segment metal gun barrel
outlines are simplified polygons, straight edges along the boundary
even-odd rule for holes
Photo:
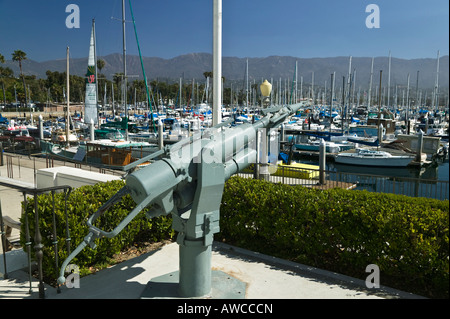
[[[181,141],[138,162],[165,155],[161,160],[153,163],[130,174],[126,178],[126,186],[123,188],[88,219],[89,233],[74,251],[68,257],[63,263],[58,280],[59,285],[65,283],[64,272],[70,261],[87,245],[95,246],[94,240],[103,237],[112,238],[122,231],[138,213],[151,204],[154,204],[147,216],[152,217],[172,213],[178,209],[183,209],[191,205],[196,195],[198,175],[197,177],[198,163],[223,163],[223,178],[226,180],[249,165],[256,162],[256,143],[254,148],[249,147],[255,142],[258,129],[269,129],[278,126],[290,115],[294,115],[301,106],[301,104],[271,108],[262,111],[264,117],[253,124],[245,124],[230,128],[224,128],[231,122],[222,123],[204,133],[198,133],[186,140]],[[92,225],[94,221],[126,194],[130,194],[137,205],[113,231],[107,232]],[[133,168],[130,163],[127,169]]]

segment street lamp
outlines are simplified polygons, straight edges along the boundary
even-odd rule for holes
[[[259,174],[259,178],[265,180],[269,180],[270,172],[269,174],[268,153],[268,132],[264,129],[260,136],[261,138],[260,142],[261,152],[261,166]],[[263,96],[262,101],[262,107],[268,107],[270,104],[270,98],[269,98],[272,89],[272,85],[266,80],[260,85],[260,89]]]
[[[260,89],[263,96],[262,102],[262,106],[265,107],[270,105],[270,97],[269,99],[272,89],[272,84],[271,84],[266,80],[260,85]]]

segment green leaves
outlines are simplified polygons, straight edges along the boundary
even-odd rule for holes
[[[146,241],[158,241],[171,238],[174,234],[171,228],[171,217],[161,217],[148,220],[143,210],[118,236],[111,239],[103,238],[96,241],[97,249],[85,248],[73,262],[80,268],[88,268],[95,265],[107,263],[113,255],[130,246],[137,240]],[[80,244],[89,231],[86,222],[90,216],[120,189],[124,186],[124,182],[119,180],[106,183],[101,183],[91,186],[83,186],[72,191],[67,201],[67,217],[69,225],[71,250]],[[55,280],[59,275],[59,268],[55,269],[53,222],[53,202],[51,193],[38,196],[39,226],[44,247],[44,274],[50,281]],[[122,201],[113,206],[96,221],[95,226],[108,231],[116,227],[131,211],[136,205],[130,196],[125,196]],[[56,242],[57,241],[59,267],[68,255],[66,245],[66,222],[64,193],[56,193],[55,198]],[[30,233],[33,241],[35,227],[34,222],[34,199],[30,198],[25,209],[30,225]],[[23,246],[26,242],[25,233],[25,214],[21,221],[23,226],[21,240]]]
[[[233,177],[226,182],[221,209],[221,233],[215,237],[237,245],[264,253],[365,279],[365,266],[373,263],[378,265],[385,282],[402,289],[428,295],[448,296],[449,264],[449,202],[423,198],[415,198],[398,195],[334,189],[324,191],[296,186],[269,183],[262,181]]]

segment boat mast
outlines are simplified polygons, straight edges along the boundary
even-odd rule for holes
[[[374,62],[374,58],[372,58],[371,68],[370,79],[369,89],[368,98],[368,106],[367,108],[368,112],[370,111],[371,103],[372,84],[373,80],[373,72]]]
[[[248,80],[249,82],[248,73],[248,58],[246,61],[246,102],[247,114],[249,114],[249,85]]]
[[[415,100],[416,98],[415,105],[416,111],[420,109],[419,96],[419,70],[417,71],[416,84],[416,96]]]
[[[128,142],[128,117],[127,96],[127,80],[126,59],[126,44],[125,23],[125,0],[122,0],[122,20],[123,42],[123,66],[124,70],[123,87],[123,94],[125,113],[126,120],[127,122],[125,126],[126,130],[126,135],[125,137]]]
[[[407,84],[406,101],[406,110],[407,108],[406,115],[406,121],[409,121],[409,111],[410,113],[409,104],[409,99],[410,83],[410,75],[408,72],[407,80]]]
[[[378,110],[378,143],[377,150],[378,150],[380,146],[383,139],[383,133],[381,127],[381,117],[382,99],[382,93],[381,95],[382,87],[382,70],[380,70],[380,81],[379,85]]]
[[[343,115],[348,125],[348,119],[347,119],[349,111],[350,111],[351,99],[351,94],[352,78],[352,74],[351,70],[352,66],[352,56],[350,56],[349,59],[349,65],[347,81],[346,94],[346,101],[347,105],[343,105],[344,110],[343,111]]]
[[[111,85],[111,89],[112,103],[113,118],[115,118],[115,106],[114,91],[114,85],[112,81]]]
[[[180,76],[179,87],[179,107],[181,110],[182,102],[182,79]]]
[[[435,86],[434,99],[433,103],[434,105],[434,109],[437,110],[439,106],[439,96],[438,98],[439,92],[439,64],[440,56],[440,52],[438,49],[437,58],[437,66],[436,79]]]
[[[388,94],[387,101],[387,106],[389,109],[390,105],[390,95],[391,77],[391,51],[389,51],[388,71],[388,81],[387,96]]]
[[[69,145],[69,114],[70,94],[70,85],[69,78],[70,80],[69,71],[69,47],[67,47],[66,62],[66,77],[67,95],[66,120],[66,124],[65,122],[66,130],[66,146],[68,149]]]
[[[297,97],[298,89],[298,61],[296,61],[295,72],[295,87],[294,100],[294,104],[298,103],[298,95]]]
[[[329,115],[330,125],[330,131],[331,133],[332,119],[333,121],[332,117],[333,99],[334,98],[335,80],[335,73],[334,71],[331,75],[331,89],[330,106],[330,111]]]
[[[379,89],[378,106],[378,129],[380,129],[381,119],[382,100],[382,96],[381,92],[382,88],[382,70],[380,70],[380,78]]]

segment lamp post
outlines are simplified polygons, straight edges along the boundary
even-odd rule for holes
[[[221,111],[222,103],[222,0],[214,0],[213,3],[213,126],[218,125],[222,120],[222,115]]]
[[[270,104],[270,97],[272,89],[272,84],[266,80],[260,85],[260,89],[263,96],[262,101],[262,106],[265,107],[269,106]]]
[[[259,174],[259,178],[263,180],[269,180],[270,172],[269,174],[268,153],[268,143],[269,131],[268,133],[265,128],[261,135],[260,145],[261,149],[261,166]],[[263,97],[262,100],[262,107],[266,107],[270,105],[270,97],[272,86],[266,79],[260,86],[261,93]]]

